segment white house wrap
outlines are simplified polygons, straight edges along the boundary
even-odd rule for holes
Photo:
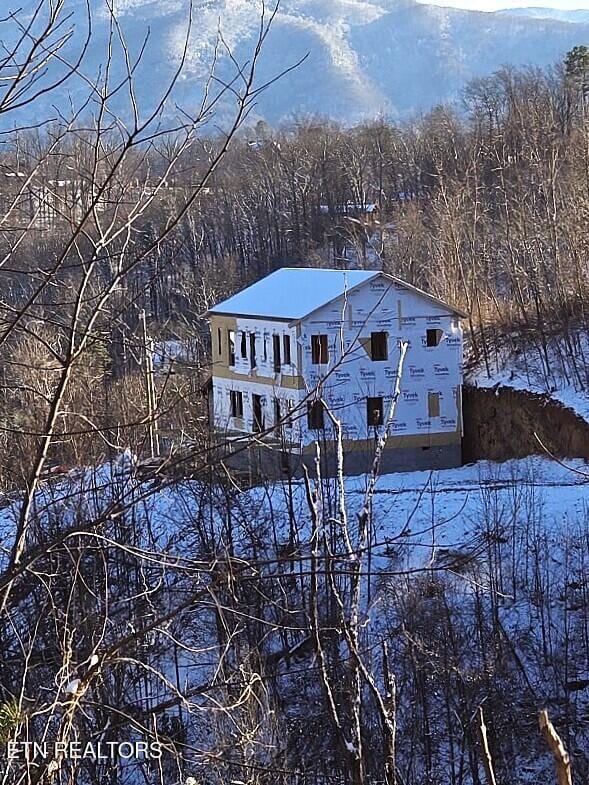
[[[216,433],[231,439],[245,433],[257,433],[273,463],[285,466],[284,455],[291,455],[290,470],[295,472],[301,461],[312,463],[316,441],[321,442],[328,472],[332,467],[333,428],[325,406],[342,423],[346,473],[363,472],[370,464],[376,436],[384,427],[397,372],[400,340],[410,343],[401,380],[401,393],[382,464],[382,471],[458,465],[461,457],[462,314],[454,308],[389,275],[374,271],[283,268],[211,309],[213,419]]]

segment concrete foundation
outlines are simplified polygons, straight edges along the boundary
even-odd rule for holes
[[[251,445],[239,452],[233,453],[229,450],[224,450],[224,455],[218,457],[230,468],[239,474],[246,475],[252,483],[262,479],[299,478],[303,476],[305,465],[312,477],[316,475],[315,452],[314,448],[307,448],[302,452],[298,450],[289,451],[279,446]],[[462,455],[461,440],[449,444],[425,446],[393,446],[385,448],[381,457],[379,473],[384,474],[422,470],[436,470],[456,467],[462,465]],[[374,457],[374,446],[367,447],[355,445],[353,449],[344,449],[344,472],[347,477],[371,472]],[[333,443],[324,442],[321,446],[321,472],[324,477],[336,476],[337,460]]]

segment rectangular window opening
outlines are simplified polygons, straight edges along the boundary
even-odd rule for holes
[[[434,347],[438,346],[442,339],[443,335],[443,331],[440,329],[426,329],[426,347]]]
[[[232,417],[243,417],[243,395],[241,391],[235,391],[231,390],[230,393],[230,408]]]
[[[258,433],[264,431],[264,422],[262,402],[262,396],[254,394],[252,396],[253,431]]]
[[[379,332],[372,332],[370,341],[371,349],[371,359],[374,361],[386,361],[388,358],[388,333],[384,330]]]
[[[294,402],[290,399],[286,399],[286,412],[285,427],[292,428],[294,420],[293,419],[294,407],[295,409]]]
[[[428,417],[440,417],[440,394],[436,392],[428,392]]]
[[[291,340],[289,335],[283,335],[283,353],[284,357],[283,358],[284,364],[289,365],[291,364]]]
[[[249,336],[250,340],[250,365],[251,369],[255,369],[257,364],[256,355],[256,335],[253,331]]]
[[[328,338],[327,334],[311,335],[312,360],[312,364],[327,364],[329,360],[328,343]]]
[[[282,424],[281,420],[282,416],[281,407],[281,402],[279,398],[274,398],[274,414],[275,434],[280,435],[282,431]]]
[[[383,397],[367,397],[367,424],[374,427],[382,425],[384,420],[384,412]]]
[[[247,358],[247,339],[246,332],[242,330],[241,335],[241,343],[240,350],[242,360]]]
[[[217,328],[217,343],[218,355],[221,356],[222,354],[222,337],[221,328]]]
[[[322,430],[324,427],[324,406],[322,402],[318,400],[308,403],[308,427],[312,430]]]
[[[275,373],[279,373],[281,369],[281,355],[280,336],[275,334],[273,337],[273,367]]]
[[[235,332],[232,330],[228,330],[228,350],[229,366],[235,366]]]

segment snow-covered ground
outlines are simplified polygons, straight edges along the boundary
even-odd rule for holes
[[[589,511],[589,466],[581,459],[573,459],[562,464],[541,456],[530,457],[499,463],[485,461],[453,469],[390,474],[379,478],[373,504],[374,527],[371,552],[374,567],[384,570],[410,568],[442,565],[456,553],[474,554],[483,546],[489,527],[530,525],[555,535],[584,521]],[[255,489],[246,493],[250,500],[256,499],[258,518],[264,519],[264,512],[272,510],[274,517],[282,518],[286,503],[283,486],[277,485],[267,489]],[[366,478],[357,477],[346,480],[347,508],[352,527],[363,500]],[[302,484],[294,488],[294,505],[299,525],[299,535],[303,541],[309,525]]]
[[[589,467],[581,460],[570,461],[564,466],[543,457],[535,456],[503,463],[482,462],[454,469],[432,472],[412,472],[382,477],[378,485],[374,507],[376,528],[383,538],[398,537],[399,544],[407,544],[413,552],[412,562],[435,561],[440,551],[476,547],[489,506],[493,505],[497,518],[508,514],[516,507],[522,519],[531,514],[533,506],[549,528],[556,530],[566,521],[582,520],[589,506]],[[415,560],[416,552],[422,551],[423,558]]]
[[[495,521],[528,522],[532,517],[546,529],[555,533],[585,519],[589,512],[589,465],[582,459],[571,459],[560,463],[543,456],[530,456],[501,463],[482,461],[453,469],[394,473],[379,477],[372,506],[374,525],[372,555],[388,560],[392,553],[403,553],[403,563],[411,567],[429,565],[449,551],[475,548],[490,517]],[[204,486],[195,481],[171,482],[154,489],[134,478],[127,467],[122,470],[118,464],[111,471],[105,466],[94,472],[73,472],[70,477],[41,485],[35,507],[35,515],[54,514],[59,507],[61,520],[100,517],[118,497],[126,506],[135,503],[135,514],[149,520],[151,532],[165,550],[173,553],[177,540],[184,549],[183,529],[198,517],[213,515],[221,524],[227,518],[227,492],[220,489],[216,503]],[[310,518],[303,481],[295,481],[289,489],[285,482],[255,487],[235,494],[231,505],[236,531],[256,520],[261,530],[273,528],[278,538],[266,541],[269,549],[288,538],[288,508],[293,510],[300,544],[305,544],[310,533]],[[363,504],[367,477],[346,478],[346,504],[352,535],[355,528],[356,515]],[[7,547],[19,507],[17,500],[2,511],[3,546]],[[332,510],[338,509],[334,499]],[[81,503],[78,491],[85,498]]]
[[[496,618],[506,633],[518,667],[492,674],[498,695],[513,693],[517,717],[533,717],[524,732],[530,735],[518,760],[535,774],[525,779],[517,771],[516,782],[545,783],[551,760],[535,756],[536,710],[541,707],[558,710],[563,690],[558,660],[567,629],[567,680],[582,679],[589,670],[589,660],[584,645],[585,605],[577,598],[585,582],[587,543],[589,539],[589,465],[578,458],[561,464],[540,455],[501,463],[484,462],[442,471],[397,473],[380,477],[373,501],[373,527],[370,551],[363,554],[363,637],[369,650],[388,640],[400,683],[410,678],[410,660],[398,629],[422,618],[416,631],[436,642],[436,625],[447,624],[434,595],[428,595],[420,578],[443,581],[445,609],[452,619],[448,629],[465,639],[447,678],[470,679],[472,684],[488,666],[480,660],[493,650],[491,634],[471,653],[470,639],[478,622],[478,634]],[[205,485],[193,481],[156,485],[139,482],[131,454],[125,454],[113,465],[47,483],[38,491],[36,513],[41,519],[59,516],[60,522],[81,523],[108,513],[119,516],[113,501],[135,502],[129,514],[129,530],[139,532],[133,546],[146,548],[147,562],[161,549],[167,557],[167,571],[194,569],[196,560],[211,558],[197,532],[207,535],[215,526],[219,545],[224,539],[233,554],[258,565],[262,574],[281,572],[281,587],[300,585],[291,579],[300,569],[301,583],[308,577],[311,523],[303,483],[277,483],[228,494],[226,487],[213,496]],[[313,653],[303,651],[306,632],[294,622],[279,635],[264,631],[266,655],[277,655],[287,648],[289,657],[277,658],[279,677],[292,714],[307,718],[311,691],[300,694],[301,674],[315,684]],[[188,639],[191,647],[174,667],[164,661],[157,664],[172,684],[178,679],[190,689],[212,677],[216,639],[204,620]],[[356,515],[364,500],[366,477],[346,479],[347,506],[353,543]],[[435,678],[436,651],[431,652],[429,703],[432,715],[443,717],[443,667]],[[289,509],[293,511],[299,541],[292,567],[274,557],[289,536]],[[19,502],[15,502],[0,513],[0,567],[3,548],[9,548]],[[399,695],[400,739],[417,710],[405,683]],[[215,724],[194,720],[200,746],[215,748]],[[567,698],[579,716],[588,716],[589,699],[581,688]],[[338,510],[333,481],[329,481],[332,505],[323,522],[327,529]],[[125,536],[125,519],[118,516],[111,536]],[[440,726],[438,738],[441,759],[447,748],[446,729]],[[64,673],[64,690],[77,686],[74,674]],[[485,697],[472,686],[473,712]],[[199,707],[216,709],[199,696]],[[265,609],[272,626],[273,603]],[[540,659],[543,641],[548,641],[545,658]],[[458,688],[455,706],[467,713],[460,703]],[[495,616],[487,610],[494,603],[498,609]]]

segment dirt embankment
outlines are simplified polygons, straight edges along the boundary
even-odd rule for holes
[[[464,424],[463,461],[467,463],[482,459],[501,461],[544,452],[533,434],[536,433],[544,445],[557,457],[579,457],[589,459],[589,424],[570,410],[546,396],[506,388],[486,389],[465,385],[463,389],[463,410]]]

